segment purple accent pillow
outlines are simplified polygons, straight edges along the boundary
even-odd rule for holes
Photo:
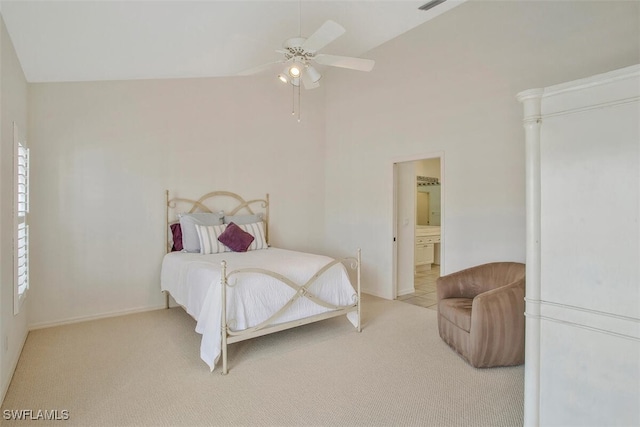
[[[246,252],[249,247],[254,240],[254,236],[246,232],[233,222],[230,222],[223,233],[218,238],[218,240],[233,251],[236,252]]]
[[[172,236],[173,244],[172,251],[182,251],[183,247],[182,238],[182,232],[181,228],[180,223],[175,223],[170,225]]]

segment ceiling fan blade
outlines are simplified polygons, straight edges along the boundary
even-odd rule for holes
[[[302,73],[301,78],[304,86],[306,90],[313,89],[319,87],[319,85],[318,81],[320,77],[319,76],[315,82],[314,80],[308,69]]]
[[[275,61],[257,66],[249,69],[244,70],[238,73],[239,76],[246,76],[260,73],[261,72],[268,70],[272,68],[277,64],[280,64],[286,61],[282,60],[277,60],[279,61]]]
[[[313,59],[320,64],[350,69],[367,72],[372,70],[375,64],[374,60],[342,56],[323,54],[317,54]]]
[[[310,36],[306,40],[303,44],[302,47],[305,51],[314,53],[318,51],[345,33],[346,30],[339,24],[331,20],[327,20],[323,25]]]

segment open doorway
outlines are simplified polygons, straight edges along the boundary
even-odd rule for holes
[[[394,163],[394,235],[395,239],[394,250],[394,297],[399,300],[431,309],[436,309],[436,290],[435,283],[441,272],[443,261],[442,251],[443,241],[443,159],[442,154],[428,157],[414,159]]]

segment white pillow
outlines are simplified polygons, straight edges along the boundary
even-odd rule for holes
[[[217,239],[224,232],[227,227],[227,224],[205,226],[196,224],[195,226],[199,241],[201,254],[212,254],[231,251],[230,249]]]
[[[246,224],[235,224],[239,227],[253,236],[254,240],[251,244],[247,250],[254,250],[267,249],[268,247],[265,236],[264,227],[264,223],[261,221],[259,222],[250,223]]]
[[[185,213],[180,215],[180,222],[182,234],[182,239],[183,249],[187,252],[201,252],[198,236],[196,229],[197,225],[211,226],[221,224],[223,223],[223,213],[197,213],[189,214]]]
[[[224,215],[223,221],[226,225],[232,222],[238,225],[253,223],[263,221],[263,213],[261,212],[257,214],[228,215]]]

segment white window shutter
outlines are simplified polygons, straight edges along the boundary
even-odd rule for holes
[[[29,150],[24,143],[19,140],[17,127],[14,123],[15,159],[15,203],[14,210],[15,214],[14,218],[15,224],[14,247],[14,275],[15,279],[14,300],[14,315],[19,312],[29,287],[29,227],[28,223],[29,203],[29,167],[30,163],[29,154]]]

